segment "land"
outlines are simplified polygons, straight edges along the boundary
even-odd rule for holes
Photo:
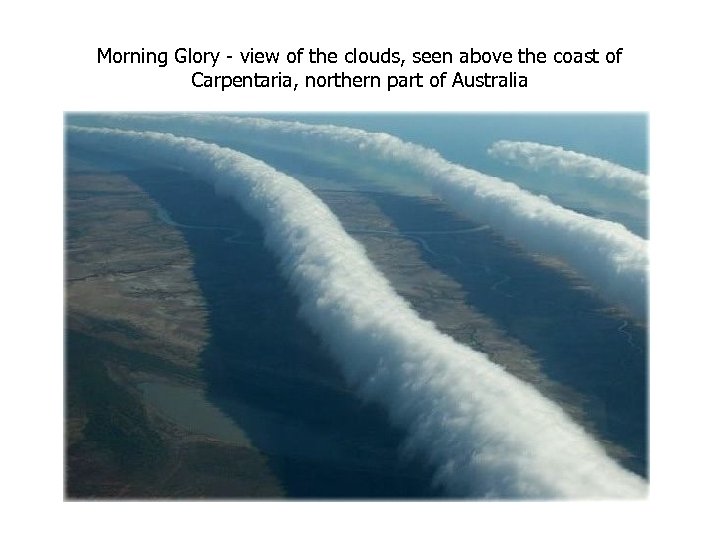
[[[320,341],[297,316],[298,304],[275,259],[263,246],[261,229],[231,201],[217,197],[210,186],[185,173],[163,169],[138,169],[121,174],[70,173],[67,186],[68,496],[117,498],[292,497],[430,498],[440,495],[429,486],[432,471],[404,462],[399,455],[404,434],[391,426],[384,411],[357,398]],[[401,196],[370,191],[339,189],[349,173],[333,167],[312,169],[307,171],[322,175],[309,181],[396,289],[420,314],[460,342],[479,351],[556,402],[623,461],[636,459],[624,446],[612,442],[637,433],[635,419],[616,424],[641,407],[618,400],[606,373],[617,370],[608,361],[617,355],[625,374],[634,368],[626,345],[639,334],[616,313],[603,313],[586,285],[551,262],[524,253],[487,229],[459,218],[430,195]],[[581,345],[615,337],[617,352],[606,358]],[[305,168],[294,156],[287,164]]]
[[[205,398],[205,385],[200,358],[209,337],[206,304],[193,274],[193,258],[181,234],[158,218],[156,202],[126,176],[68,170],[66,186],[66,496],[71,499],[106,498],[277,498],[285,492],[267,465],[267,458],[254,447],[242,431]],[[204,425],[216,425],[218,429],[205,429]]]
[[[609,436],[611,429],[620,430],[626,426],[609,424],[615,413],[609,407],[629,407],[615,397],[609,387],[587,387],[588,392],[578,392],[578,382],[606,378],[604,371],[613,369],[594,359],[585,366],[578,362],[587,351],[583,344],[601,339],[615,340],[619,355],[628,354],[627,340],[632,338],[621,334],[630,319],[623,313],[600,302],[585,281],[558,261],[523,251],[486,227],[478,226],[448,212],[441,201],[431,196],[405,197],[390,193],[317,189],[317,193],[341,220],[347,231],[362,243],[369,257],[390,281],[396,291],[407,300],[418,313],[459,342],[486,354],[488,358],[559,405],[602,444],[610,455],[641,472],[645,470],[644,453],[629,450]],[[633,327],[633,336],[640,342],[642,327]],[[641,348],[632,345],[630,351],[636,359]],[[564,333],[566,328],[573,328],[577,335]],[[536,293],[541,282],[544,294]]]

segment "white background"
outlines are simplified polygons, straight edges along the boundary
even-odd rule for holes
[[[129,535],[189,537],[268,535],[358,537],[370,536],[473,537],[538,536],[596,538],[668,534],[700,539],[719,532],[713,504],[718,479],[717,406],[717,286],[717,115],[715,104],[718,42],[709,3],[688,1],[665,8],[650,2],[461,2],[453,0],[408,3],[368,0],[361,2],[172,2],[148,1],[31,3],[2,9],[2,95],[9,121],[3,125],[4,193],[2,200],[2,261],[4,364],[2,462],[5,537],[125,538]],[[651,227],[651,481],[648,501],[623,503],[63,503],[62,466],[63,311],[63,111],[166,111],[461,111],[465,112],[614,111],[648,112],[650,123]],[[189,83],[192,66],[98,66],[97,47],[175,51],[178,46],[231,53],[249,48],[279,50],[315,47],[330,49],[401,50],[407,58],[413,50],[516,49],[522,47],[547,51],[625,48],[620,65],[515,67],[529,76],[530,88],[510,90],[454,89],[397,92],[350,90],[283,91],[194,89]],[[240,62],[215,71],[243,73]],[[430,65],[423,70],[428,75],[439,69]]]

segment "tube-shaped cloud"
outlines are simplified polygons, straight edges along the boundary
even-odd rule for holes
[[[217,135],[217,128],[233,128],[233,133],[252,137],[269,134],[276,138],[289,137],[294,143],[315,145],[319,142],[406,167],[428,180],[434,191],[450,205],[473,220],[485,224],[530,250],[561,259],[587,279],[597,291],[611,301],[623,305],[636,317],[643,319],[647,316],[647,286],[646,279],[647,257],[646,241],[618,223],[591,217],[556,205],[546,197],[533,194],[514,184],[447,161],[438,152],[384,133],[374,133],[347,127],[229,116],[205,115],[124,115],[102,117],[104,121],[116,126],[139,126],[143,129],[164,125],[186,130],[188,125],[205,137]]]
[[[515,164],[526,169],[536,171],[543,169],[563,174],[584,177],[596,180],[610,187],[621,189],[643,199],[647,198],[647,188],[648,180],[645,174],[599,158],[568,150],[558,146],[553,146],[532,142],[500,140],[492,144],[488,150],[488,154],[507,163]]]
[[[571,421],[559,406],[488,360],[486,356],[454,341],[417,315],[368,259],[362,247],[345,232],[335,215],[302,183],[245,154],[215,145],[168,134],[69,127],[67,136],[70,143],[173,163],[213,183],[218,192],[233,198],[263,225],[267,245],[280,260],[281,269],[299,297],[302,317],[319,333],[339,363],[346,379],[364,398],[384,404],[393,421],[407,430],[409,447],[420,450],[435,467],[437,479],[452,496],[531,498],[607,498],[644,496],[646,481],[619,466],[581,427]]]

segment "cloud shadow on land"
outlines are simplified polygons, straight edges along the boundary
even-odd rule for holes
[[[269,457],[269,463],[292,498],[428,498],[442,496],[441,492],[430,485],[433,472],[419,461],[403,458],[400,450],[405,432],[389,424],[386,412],[378,405],[365,403],[348,388],[336,365],[317,337],[297,315],[299,302],[278,270],[278,261],[263,245],[261,227],[234,202],[217,196],[211,186],[182,172],[159,169],[128,173],[129,177],[138,184],[180,224],[196,224],[227,228],[233,230],[180,228],[194,257],[194,273],[207,303],[211,338],[203,354],[202,363],[208,382],[207,398],[240,425],[257,447]]]
[[[419,250],[426,263],[449,276],[464,288],[469,304],[501,325],[507,332],[537,353],[544,373],[552,379],[576,390],[586,398],[585,410],[598,435],[626,449],[632,454],[623,460],[624,466],[647,477],[647,339],[646,328],[633,322],[632,318],[620,316],[601,298],[579,285],[585,285],[553,268],[541,265],[527,254],[488,229],[463,234],[427,235],[422,238],[437,256],[425,249]],[[366,193],[401,231],[453,228],[459,230],[471,228],[476,224],[451,211],[442,203],[388,193]]]

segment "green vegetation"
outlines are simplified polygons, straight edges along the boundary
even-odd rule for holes
[[[107,360],[118,354],[118,348],[101,341],[71,331],[67,333],[66,350],[66,412],[68,421],[85,424],[81,432],[68,440],[67,457],[68,466],[67,491],[68,496],[110,495],[120,483],[141,484],[152,481],[153,472],[168,459],[169,451],[161,436],[153,428],[141,403],[130,392],[111,377],[106,364]],[[84,474],[91,471],[95,474]]]

